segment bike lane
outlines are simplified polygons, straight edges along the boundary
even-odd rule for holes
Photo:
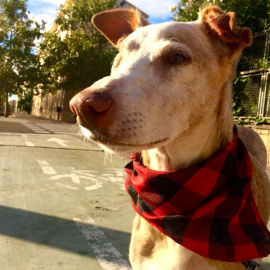
[[[105,270],[130,269],[128,261],[128,248],[132,223],[134,215],[129,198],[124,189],[124,172],[123,167],[128,160],[109,156],[83,141],[78,141],[74,135],[52,135],[60,140],[65,140],[66,147],[54,141],[48,141],[51,135],[11,134],[2,133],[0,137],[2,143],[0,150],[0,241],[1,269],[86,269]]]

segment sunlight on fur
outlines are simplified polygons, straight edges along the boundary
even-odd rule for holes
[[[104,162],[111,161],[113,154],[128,155],[133,152],[141,152],[143,165],[150,170],[164,172],[188,168],[207,160],[217,152],[233,140],[233,126],[231,89],[237,63],[243,49],[251,45],[252,35],[248,28],[238,26],[233,12],[224,12],[217,6],[206,6],[200,13],[197,21],[181,23],[177,22],[168,22],[152,26],[136,12],[131,10],[117,9],[96,14],[93,18],[93,24],[119,51],[112,67],[111,75],[100,80],[76,95],[71,101],[70,105],[73,112],[77,114],[77,120],[85,137],[106,152]],[[149,269],[162,270],[241,270],[245,269],[241,262],[229,260],[226,262],[201,256],[177,243],[137,214],[133,226],[130,248],[130,261],[134,270],[145,270]],[[238,127],[239,135],[249,153],[253,167],[252,192],[263,222],[267,224],[270,212],[270,187],[268,178],[265,172],[266,150],[258,135],[250,129]],[[205,230],[202,225],[202,235]]]

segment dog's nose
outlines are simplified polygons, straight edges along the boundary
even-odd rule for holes
[[[85,89],[77,94],[71,99],[70,104],[71,111],[77,114],[77,122],[81,125],[89,129],[94,128],[98,125],[98,120],[100,123],[101,119],[105,119],[109,117],[110,112],[113,105],[113,101],[111,97],[107,92],[103,92],[91,91],[91,89]]]
[[[79,115],[82,114],[101,113],[107,111],[111,105],[112,101],[108,96],[103,94],[104,93],[85,93],[84,90],[73,97],[70,102],[70,107],[72,111],[73,112]]]

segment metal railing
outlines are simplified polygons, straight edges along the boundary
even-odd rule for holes
[[[248,98],[242,102],[243,107],[245,110],[245,115],[250,116],[262,118],[270,118],[270,54],[270,30],[256,34],[254,37],[252,46],[248,48],[244,52],[242,57],[240,61],[242,67],[251,67],[251,69],[240,72],[241,77],[247,79],[245,87],[245,92]]]

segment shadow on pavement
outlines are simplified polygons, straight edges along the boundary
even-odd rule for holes
[[[120,247],[116,247],[123,256],[123,259],[128,260],[128,248],[131,234],[106,228],[93,226],[89,224],[77,222],[76,223],[72,220],[64,219],[57,217],[42,214],[4,206],[0,206],[0,234],[30,242],[55,248],[91,257],[96,257],[89,241],[88,242],[79,228],[81,226],[87,231],[91,233],[93,230],[93,237],[96,229],[103,232],[108,241],[115,243],[115,241],[120,243]]]
[[[4,235],[40,245],[47,246],[86,256],[96,258],[96,254],[92,251],[96,248],[96,244],[93,240],[93,248],[91,248],[91,241],[87,241],[79,227],[83,227],[88,233],[93,231],[93,237],[95,237],[96,229],[103,232],[106,237],[110,241],[120,243],[117,248],[121,254],[124,260],[128,261],[128,248],[130,240],[130,234],[128,233],[101,227],[97,227],[92,225],[71,220],[23,210],[5,206],[0,206],[0,235]],[[270,270],[270,264],[264,261],[262,265],[266,270]],[[112,257],[112,263],[114,260]]]

